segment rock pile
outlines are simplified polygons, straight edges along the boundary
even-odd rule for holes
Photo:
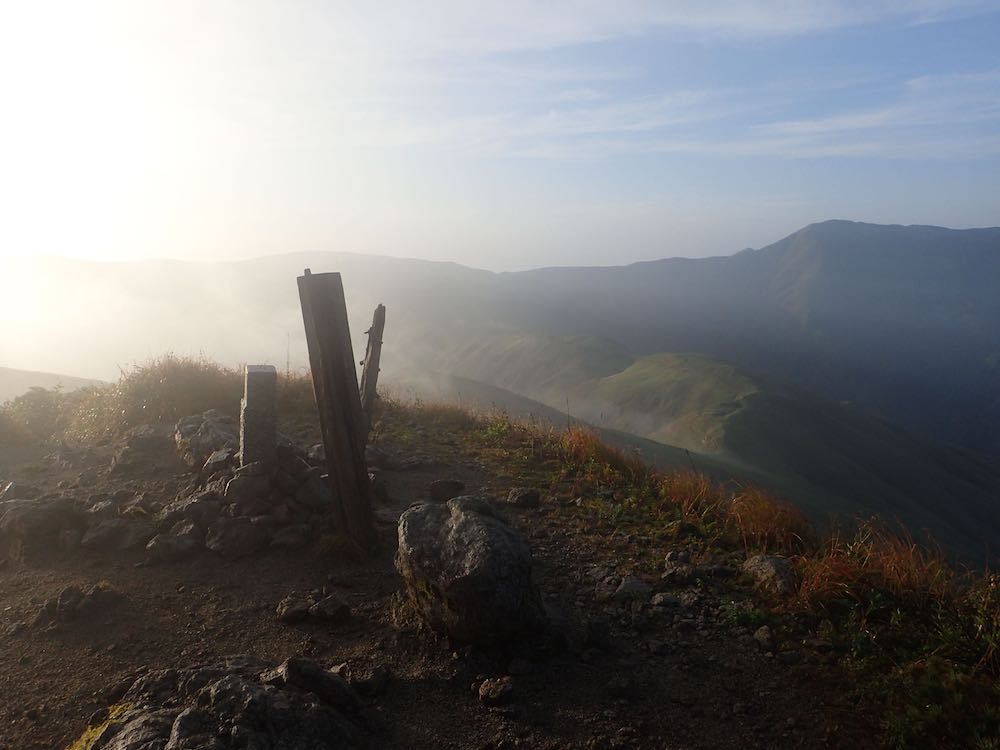
[[[234,421],[215,411],[180,419],[175,430],[175,446],[183,459],[198,470],[196,478],[174,498],[165,500],[154,492],[138,493],[122,489],[82,496],[70,490],[38,497],[39,491],[26,485],[5,484],[0,502],[0,556],[14,560],[50,555],[54,550],[106,554],[145,550],[151,562],[181,559],[206,549],[230,559],[253,554],[270,547],[295,549],[331,522],[332,492],[320,470],[306,459],[305,452],[284,441],[279,442],[274,463],[237,466],[238,429]],[[121,472],[162,459],[171,446],[159,431],[140,427],[131,430],[115,449],[111,472]]]
[[[194,749],[248,748],[275,750],[283,748],[309,748],[313,750],[347,750],[372,746],[370,723],[363,703],[350,683],[341,675],[305,658],[290,658],[275,668],[252,657],[234,657],[213,665],[193,668],[151,671],[120,686],[115,704],[92,715],[88,728],[73,747],[100,747],[106,750],[147,750],[151,748]]]

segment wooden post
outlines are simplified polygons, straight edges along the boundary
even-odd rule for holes
[[[297,279],[314,388],[338,522],[344,532],[357,546],[362,555],[369,550],[374,540],[371,487],[364,452],[367,435],[364,416],[362,411],[341,276],[337,273],[313,274],[308,269]]]
[[[380,355],[385,322],[385,305],[379,304],[375,310],[371,328],[367,331],[368,339],[365,358],[362,363],[363,367],[361,379],[361,401],[365,419],[366,436],[371,429],[375,403],[377,396],[376,386],[380,369]]]

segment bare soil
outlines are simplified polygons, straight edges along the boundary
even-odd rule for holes
[[[376,555],[365,563],[338,560],[323,539],[293,553],[273,552],[229,562],[207,553],[176,563],[145,565],[143,554],[102,558],[79,552],[28,565],[5,562],[0,569],[0,749],[19,750],[66,747],[81,733],[92,713],[108,704],[109,691],[125,678],[145,669],[196,666],[226,655],[250,654],[277,662],[294,655],[307,656],[329,667],[347,661],[356,673],[386,665],[393,678],[372,705],[386,728],[372,746],[392,748],[778,748],[874,748],[873,725],[852,706],[834,654],[818,653],[800,643],[805,634],[788,629],[781,651],[795,651],[791,659],[762,652],[746,630],[718,615],[724,602],[755,600],[746,581],[735,578],[670,590],[684,601],[675,623],[638,631],[630,611],[595,601],[592,568],[600,564],[620,574],[630,571],[640,557],[665,553],[654,541],[619,537],[587,511],[544,488],[541,508],[506,511],[530,539],[536,558],[536,578],[548,602],[577,620],[602,616],[610,625],[607,647],[541,653],[531,642],[494,650],[470,648],[425,631],[400,606],[401,581],[393,566],[396,518],[411,502],[427,500],[427,484],[437,478],[460,478],[470,491],[500,496],[526,478],[499,474],[445,431],[422,430],[417,467],[383,473],[391,499],[378,507],[381,543]],[[42,489],[86,493],[118,487],[172,496],[191,480],[172,454],[132,478],[115,477],[106,471],[111,447],[98,447],[81,463],[44,460],[54,447],[21,446],[0,456],[0,478],[27,482]],[[27,627],[44,603],[69,585],[89,586],[104,580],[127,597],[122,604],[93,618],[51,626]],[[342,626],[280,623],[274,608],[288,594],[337,593],[350,604],[354,616]],[[473,690],[483,678],[509,674],[512,659],[518,659],[513,705],[487,709]],[[384,441],[381,448],[398,455],[415,453]]]

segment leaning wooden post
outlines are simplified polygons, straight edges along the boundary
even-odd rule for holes
[[[366,436],[371,429],[375,403],[377,396],[376,386],[380,369],[380,355],[385,323],[385,305],[379,304],[374,313],[372,327],[367,331],[368,339],[361,379],[361,401],[365,419]]]
[[[341,276],[337,273],[313,274],[308,269],[297,279],[314,388],[338,522],[345,533],[363,553],[369,550],[374,539],[371,487],[364,452],[367,435],[362,411]]]

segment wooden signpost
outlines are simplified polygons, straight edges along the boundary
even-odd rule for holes
[[[365,358],[362,363],[363,367],[360,386],[362,407],[366,421],[365,426],[367,434],[371,429],[375,403],[377,396],[376,388],[378,376],[380,369],[380,356],[385,323],[385,305],[379,304],[375,310],[371,328],[367,331],[368,339]]]
[[[339,273],[312,274],[308,269],[297,279],[315,395],[332,490],[339,524],[347,537],[365,554],[374,542],[372,492],[365,457],[368,428],[360,397],[347,315],[343,284]]]

